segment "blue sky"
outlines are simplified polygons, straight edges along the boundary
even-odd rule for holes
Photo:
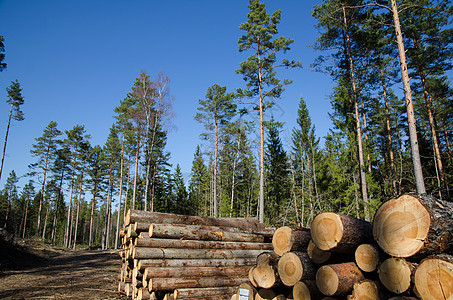
[[[4,35],[7,69],[0,73],[0,141],[3,146],[9,110],[6,100],[6,89],[12,80],[18,79],[22,86],[25,103],[22,107],[26,120],[19,122],[13,121],[10,131],[4,168],[0,184],[2,189],[10,171],[14,169],[19,177],[28,172],[27,165],[35,161],[30,154],[30,149],[50,121],[56,121],[61,131],[68,130],[78,124],[83,125],[92,137],[92,144],[103,145],[115,120],[113,110],[130,90],[136,77],[144,69],[154,78],[161,70],[171,78],[171,93],[174,97],[174,129],[169,133],[167,148],[171,153],[171,163],[180,165],[185,176],[189,174],[196,145],[204,143],[198,138],[204,127],[192,119],[198,108],[198,100],[204,98],[208,87],[216,83],[232,91],[236,88],[244,87],[244,80],[234,72],[249,54],[239,53],[237,42],[242,33],[237,27],[246,20],[247,0],[213,1],[90,0],[64,1],[0,0],[0,35]],[[329,76],[311,71],[310,65],[319,54],[309,47],[316,39],[315,19],[311,17],[312,6],[322,1],[274,0],[265,2],[269,13],[282,9],[282,18],[278,33],[295,40],[291,50],[281,58],[301,60],[304,69],[278,72],[277,77],[294,79],[293,84],[287,87],[274,111],[274,119],[285,122],[281,138],[286,143],[295,124],[299,100],[302,95],[307,103],[318,136],[324,136],[332,125],[328,117],[330,106],[328,96],[332,91],[332,83]]]

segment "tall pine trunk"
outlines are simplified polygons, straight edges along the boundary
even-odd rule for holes
[[[25,208],[24,218],[23,229],[22,237],[23,239],[25,238],[26,226],[28,213],[29,201],[30,200],[28,196],[27,198]]]
[[[426,194],[426,190],[424,182],[418,143],[416,124],[414,113],[412,96],[411,92],[410,81],[406,59],[405,49],[403,41],[396,0],[391,0],[391,6],[394,24],[399,57],[404,91],[408,122],[410,143],[411,145],[412,159],[415,177],[415,183],[418,194]]]
[[[132,205],[131,209],[135,209],[136,195],[137,186],[138,168],[139,157],[140,141],[140,132],[138,132],[137,139],[136,153],[135,164],[135,168],[134,183],[133,190]]]
[[[89,249],[92,249],[93,237],[93,233],[94,217],[94,213],[96,197],[97,185],[97,183],[95,183],[93,191],[93,195],[91,209],[90,223],[89,234]]]
[[[118,205],[117,214],[117,220],[116,229],[115,240],[114,249],[118,249],[119,230],[120,228],[120,214],[121,210],[122,192],[123,172],[123,167],[124,147],[124,143],[125,137],[123,133],[121,148],[120,168],[119,189]]]
[[[42,238],[42,240],[45,240],[45,236],[46,232],[47,223],[49,211],[50,203],[47,203],[47,206],[45,218],[43,229]]]
[[[65,236],[64,243],[65,247],[69,247],[70,245],[69,241],[70,239],[70,234],[69,230],[70,228],[70,219],[72,204],[72,198],[74,181],[76,165],[77,151],[77,146],[74,150],[74,155],[72,169],[71,182],[70,186],[69,203],[67,215],[67,221],[65,231]]]
[[[382,65],[381,67],[380,65],[381,83],[383,91],[383,95],[385,108],[386,123],[386,127],[387,139],[388,147],[390,162],[390,167],[392,178],[393,178],[395,171],[395,166],[393,149],[392,144],[391,126],[390,117],[390,111],[388,101],[387,92],[384,73]],[[395,190],[395,185],[394,188]]]
[[[213,179],[213,203],[214,217],[217,217],[217,210],[218,212],[217,203],[217,171],[218,165],[217,167],[218,153],[218,121],[216,115],[215,118],[215,141],[214,160],[214,167],[213,174],[214,172]]]
[[[356,131],[358,147],[359,164],[360,172],[361,184],[362,198],[364,206],[365,220],[370,221],[370,216],[368,199],[367,186],[363,153],[362,137],[360,116],[359,114],[357,90],[355,80],[354,68],[351,50],[350,43],[350,38],[347,30],[347,26],[346,12],[345,7],[343,7],[344,23],[345,26],[344,31],[346,43],[346,50],[348,58],[351,78],[351,82],[353,91],[353,100],[356,122]]]
[[[13,104],[11,104],[10,112],[9,114],[7,128],[4,143],[3,152],[0,167],[0,180],[2,174],[3,166],[5,155],[7,142],[9,131],[11,119],[12,118]]]
[[[43,180],[41,190],[41,194],[38,211],[38,217],[36,231],[36,235],[39,236],[39,231],[41,218],[42,204],[42,203],[44,199],[44,192],[46,179],[47,171],[48,159],[49,157],[50,147],[49,147],[46,154],[45,164],[44,169]]]
[[[85,164],[85,160],[82,169],[81,178],[78,195],[77,205],[77,209],[75,222],[74,235],[73,249],[75,250],[76,249],[77,239],[78,225],[80,206],[82,190],[82,187],[84,174]]]

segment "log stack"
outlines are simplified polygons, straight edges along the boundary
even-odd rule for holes
[[[120,253],[122,260],[122,266],[119,277],[118,291],[134,299],[230,299],[232,294],[236,291],[238,285],[247,280],[250,266],[254,264],[257,256],[264,251],[272,249],[271,239],[275,230],[267,228],[255,218],[211,218],[129,210],[125,218],[124,227],[121,231],[122,239],[122,249]]]
[[[453,299],[453,204],[429,197],[406,194],[387,201],[376,212],[373,222],[368,222],[334,212],[322,213],[315,217],[310,228],[292,227],[284,226],[275,231],[272,242],[274,250],[262,253],[258,256],[254,265],[250,268],[248,281],[238,286],[232,300],[259,299],[377,299]]]

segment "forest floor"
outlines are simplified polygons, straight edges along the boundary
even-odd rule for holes
[[[128,299],[127,297],[118,293],[117,280],[121,265],[121,258],[116,250],[78,250],[74,251],[48,245],[36,240],[31,240],[14,242],[8,241],[0,237],[0,299]]]

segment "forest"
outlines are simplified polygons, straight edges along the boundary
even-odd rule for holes
[[[294,41],[278,32],[282,11],[267,12],[264,2],[250,0],[244,23],[238,25],[242,35],[238,37],[238,51],[249,57],[231,70],[244,79],[243,87],[228,87],[217,84],[207,87],[205,98],[199,100],[198,113],[192,118],[204,126],[193,158],[190,176],[186,182],[179,165],[173,166],[169,163],[172,149],[167,149],[167,135],[174,117],[170,78],[163,72],[153,75],[140,71],[129,91],[113,112],[115,119],[104,145],[93,145],[83,123],[63,131],[51,120],[29,150],[33,157],[27,174],[2,174],[8,139],[20,138],[9,134],[10,123],[19,123],[26,117],[20,108],[27,101],[22,95],[20,80],[11,81],[5,95],[10,109],[3,146],[0,175],[8,178],[0,191],[0,227],[19,238],[36,237],[50,243],[70,248],[84,247],[108,249],[119,247],[119,232],[128,209],[214,217],[256,217],[268,226],[296,225],[308,226],[318,213],[329,211],[339,212],[369,221],[382,203],[403,193],[428,194],[443,200],[452,201],[453,178],[452,144],[453,132],[453,89],[448,75],[452,68],[453,45],[452,6],[449,0],[324,0],[312,10],[319,34],[313,47],[321,54],[310,66],[329,75],[335,86],[329,97],[332,110],[330,117],[334,125],[326,136],[317,136],[305,100],[300,98],[296,125],[287,144],[280,137],[282,122],[268,113],[291,83],[291,78],[281,78],[277,70],[302,68],[301,62],[284,59]],[[6,70],[8,41],[0,34],[0,71]],[[26,176],[28,183],[19,187],[19,176]]]

